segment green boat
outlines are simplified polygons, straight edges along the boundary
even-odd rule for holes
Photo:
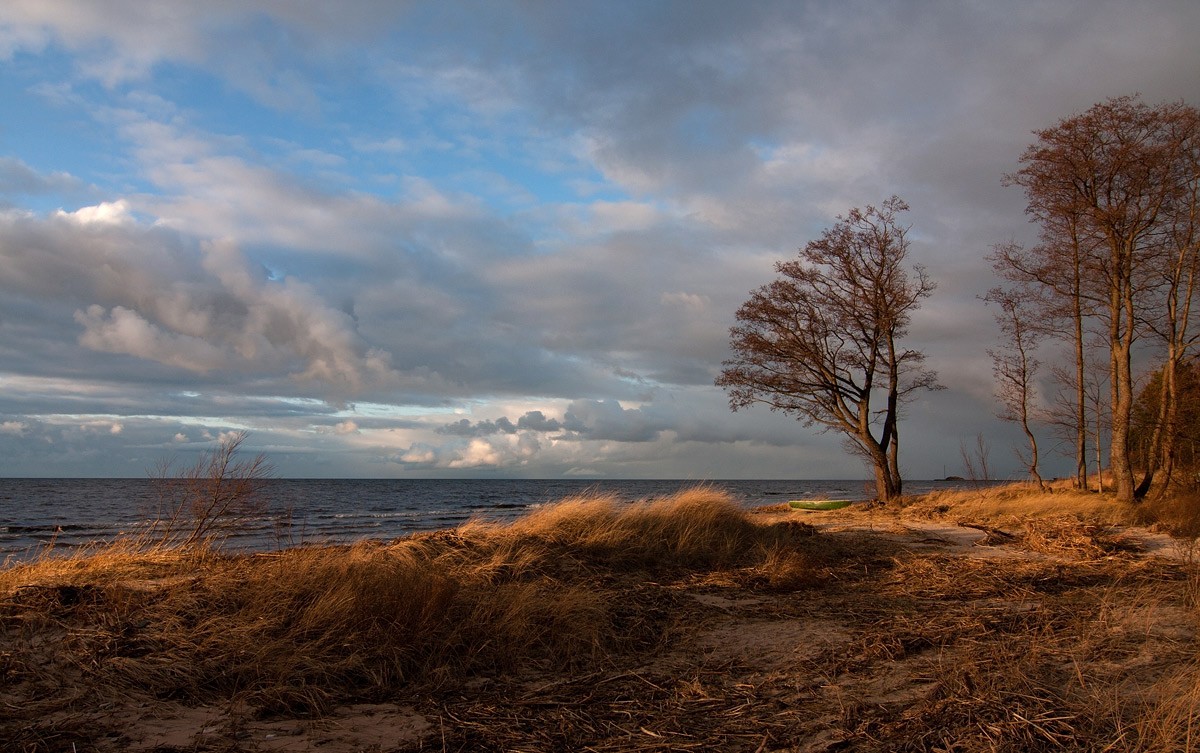
[[[788,503],[791,508],[795,509],[813,511],[835,510],[847,507],[852,503],[848,500],[792,500]]]

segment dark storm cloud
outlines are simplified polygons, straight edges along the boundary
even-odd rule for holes
[[[497,434],[515,434],[518,428],[507,417],[502,417],[495,421],[488,420],[476,422],[472,422],[466,419],[437,427],[436,433],[449,436],[466,437],[482,437]]]
[[[560,422],[556,419],[552,418],[547,418],[542,411],[529,411],[518,419],[517,428],[536,432],[549,433],[561,431],[562,427]]]

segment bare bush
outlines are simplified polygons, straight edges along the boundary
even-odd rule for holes
[[[263,514],[268,506],[263,490],[275,471],[262,453],[247,459],[239,458],[239,451],[248,435],[244,431],[222,436],[214,450],[203,452],[193,465],[175,472],[170,461],[164,461],[153,476],[157,494],[157,515],[149,530],[149,539],[160,547],[205,548],[214,546],[245,523],[248,518]]]

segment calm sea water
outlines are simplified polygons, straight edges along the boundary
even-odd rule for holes
[[[698,484],[694,481],[601,480],[301,480],[275,479],[267,482],[267,513],[248,522],[227,544],[231,548],[264,550],[304,543],[329,542],[346,543],[368,538],[386,540],[419,531],[454,527],[474,517],[500,521],[513,519],[538,506],[583,493],[611,493],[629,501],[663,496]],[[0,479],[0,561],[24,559],[50,542],[65,551],[95,542],[105,542],[135,531],[156,513],[158,498],[154,483],[148,479]],[[706,483],[729,492],[742,506],[750,507],[806,498],[864,499],[870,495],[870,485],[863,481],[714,481]],[[906,492],[915,493],[955,486],[955,482],[906,482]]]

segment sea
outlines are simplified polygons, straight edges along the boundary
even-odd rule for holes
[[[655,499],[701,485],[723,490],[746,509],[796,499],[835,499],[864,500],[871,496],[873,484],[860,480],[713,480],[564,480],[464,479],[388,480],[338,479],[268,479],[265,484],[259,513],[240,522],[222,545],[231,550],[265,551],[307,544],[350,543],[367,539],[387,541],[417,532],[456,527],[474,518],[500,522],[512,520],[538,507],[579,495],[610,494],[624,501]],[[0,478],[0,563],[17,563],[46,553],[63,554],[140,533],[161,511],[161,485],[154,479],[86,479]],[[906,481],[905,492],[916,494],[964,485],[963,481]]]

